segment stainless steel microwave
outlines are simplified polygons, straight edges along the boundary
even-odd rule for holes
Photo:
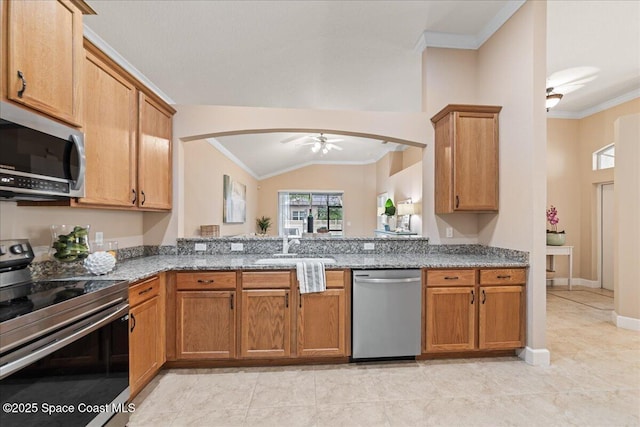
[[[84,134],[78,130],[5,102],[0,102],[0,200],[35,200],[85,197],[84,181],[85,167]]]

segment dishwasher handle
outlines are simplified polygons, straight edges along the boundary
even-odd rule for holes
[[[421,277],[409,278],[365,278],[359,278],[357,275],[354,280],[357,283],[374,283],[383,284],[388,283],[386,284],[399,283],[406,283],[421,282]]]

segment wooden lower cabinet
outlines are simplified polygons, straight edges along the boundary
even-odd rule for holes
[[[129,363],[130,367],[129,380],[131,397],[135,396],[155,375],[162,365],[163,343],[161,326],[164,320],[162,313],[163,307],[160,294],[153,294],[149,291],[149,297],[129,309]],[[152,285],[152,281],[159,281],[158,276],[150,281],[141,282],[141,286]],[[143,292],[144,290],[137,291],[132,288],[129,292]]]
[[[426,353],[435,352],[460,352],[484,350],[506,350],[519,348],[525,346],[525,291],[526,271],[522,269],[504,269],[482,270],[467,270],[442,270],[426,272],[424,349]]]
[[[519,348],[525,345],[524,339],[525,333],[524,329],[525,323],[524,315],[525,309],[524,305],[525,301],[524,286],[481,286],[479,297],[479,337],[478,348],[483,349],[494,349]]]
[[[297,357],[305,357],[333,356],[338,357],[346,356],[346,319],[345,315],[346,303],[345,289],[328,289],[321,293],[304,294],[299,297],[299,303],[297,321]]]
[[[293,306],[290,301],[290,289],[261,289],[259,290],[242,290],[242,312],[241,334],[241,357],[246,358],[276,358],[289,357],[291,353],[291,312]]]
[[[427,288],[426,306],[427,310],[426,329],[426,351],[461,351],[475,349],[475,292],[474,287],[443,287],[441,288]]]
[[[235,299],[236,295],[235,291],[177,291],[176,296],[176,350],[178,359],[231,359],[236,357],[236,320],[235,309],[236,303]]]

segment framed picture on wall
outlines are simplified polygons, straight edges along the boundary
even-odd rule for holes
[[[246,185],[233,180],[227,175],[223,175],[223,193],[224,197],[223,206],[223,223],[244,223],[246,219]]]

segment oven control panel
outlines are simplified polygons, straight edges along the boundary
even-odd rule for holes
[[[13,239],[9,240],[0,240],[0,271],[15,269],[23,267],[29,264],[34,258],[34,254],[31,245],[27,239]]]

